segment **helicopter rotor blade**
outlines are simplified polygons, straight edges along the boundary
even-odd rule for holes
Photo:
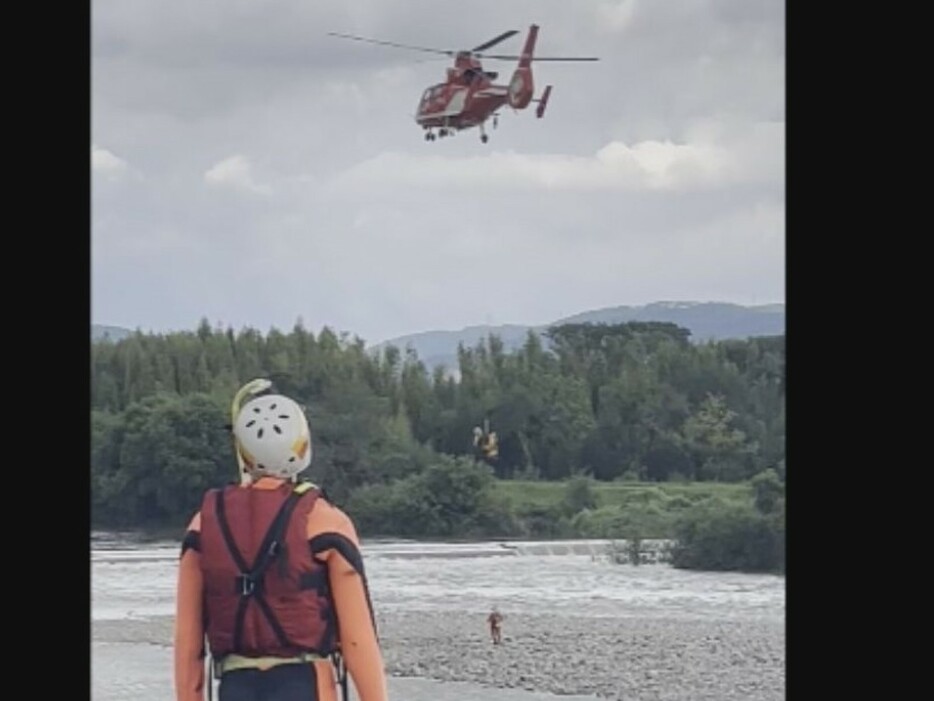
[[[328,32],[328,36],[353,40],[387,46],[432,53],[441,54],[449,56],[454,56],[456,52],[449,50],[443,50],[385,41],[352,35],[338,33],[332,32]]]
[[[533,62],[540,61],[596,61],[601,60],[597,57],[542,57],[533,55],[531,59]],[[484,59],[503,60],[507,60],[511,61],[523,58],[517,55],[498,55],[480,54],[477,56]]]
[[[461,53],[468,53],[477,58],[496,60],[516,61],[523,57],[516,55],[497,55],[480,53],[485,49],[489,48],[518,33],[518,30],[510,30],[466,52],[425,47],[380,40],[354,35],[332,32],[327,32],[328,36],[392,47],[437,54],[454,57]],[[599,61],[598,57],[547,57],[533,56],[531,61]]]
[[[493,46],[518,33],[518,30],[509,30],[494,38],[469,50],[472,53],[481,52]]]

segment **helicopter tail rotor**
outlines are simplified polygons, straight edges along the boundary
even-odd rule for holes
[[[535,112],[537,118],[542,118],[545,112],[550,94],[551,94],[552,86],[548,84],[544,90],[541,97],[534,101],[538,103]]]

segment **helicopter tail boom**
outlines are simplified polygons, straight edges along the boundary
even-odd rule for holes
[[[534,83],[531,66],[539,27],[533,24],[530,28],[517,66],[511,79],[508,90],[508,104],[515,109],[524,109],[532,100],[534,92]]]
[[[534,50],[537,38],[539,27],[533,23],[530,27],[522,52],[520,56],[519,65],[520,68],[529,68],[533,59]]]

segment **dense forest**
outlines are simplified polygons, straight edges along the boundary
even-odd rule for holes
[[[624,481],[646,483],[747,483],[767,471],[783,484],[785,472],[785,336],[691,343],[688,330],[669,323],[575,324],[552,327],[543,337],[530,333],[522,349],[507,353],[495,335],[473,348],[458,348],[458,367],[428,370],[414,352],[390,347],[377,354],[369,352],[361,339],[324,328],[316,334],[297,324],[290,333],[213,328],[204,320],[196,331],[163,335],[136,333],[125,340],[92,342],[91,393],[91,480],[92,522],[97,526],[151,527],[184,522],[196,509],[202,490],[234,479],[236,472],[228,426],[231,397],[241,384],[257,376],[273,379],[276,389],[305,404],[312,428],[315,456],[307,477],[321,485],[358,520],[364,533],[431,536],[541,535],[529,514],[517,514],[494,488],[502,480],[564,480],[585,475],[595,484]],[[472,460],[472,429],[487,419],[500,438],[500,456],[491,469]]]

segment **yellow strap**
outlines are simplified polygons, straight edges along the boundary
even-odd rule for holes
[[[297,494],[303,494],[309,490],[316,487],[313,483],[309,482],[301,482],[294,487],[293,492]]]
[[[269,656],[263,657],[248,657],[235,654],[229,654],[219,661],[217,666],[219,676],[230,671],[245,669],[259,669],[263,670],[286,664],[300,664],[322,659],[320,655],[312,653],[306,653],[299,656],[286,658]]]

